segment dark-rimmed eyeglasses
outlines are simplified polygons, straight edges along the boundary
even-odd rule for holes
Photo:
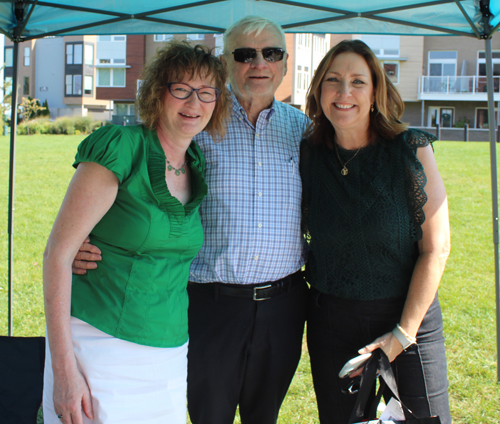
[[[256,57],[258,51],[261,51],[263,56],[264,60],[271,63],[280,61],[283,59],[285,51],[284,49],[275,47],[269,47],[267,48],[258,49],[252,48],[239,48],[235,49],[232,53],[236,62],[245,63],[249,63],[253,61]]]
[[[221,93],[220,89],[213,87],[204,87],[196,89],[184,83],[171,82],[166,84],[171,95],[178,99],[188,99],[194,91],[198,97],[201,102],[208,103],[215,102],[219,97]]]

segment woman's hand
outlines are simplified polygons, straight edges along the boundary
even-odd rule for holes
[[[359,354],[363,354],[371,352],[378,348],[382,349],[388,358],[390,362],[393,362],[398,355],[403,351],[403,347],[401,344],[393,334],[391,331],[378,338],[374,341],[358,351]]]
[[[83,424],[82,410],[89,419],[93,419],[93,411],[90,390],[85,379],[81,373],[76,367],[72,367],[72,371],[60,377],[54,376],[54,386],[53,397],[56,414],[61,415],[61,422],[65,424]]]
[[[102,258],[100,249],[96,246],[90,244],[90,238],[87,236],[80,248],[72,264],[72,270],[73,274],[81,275],[85,275],[89,269],[93,269],[97,268],[96,262],[101,260]]]

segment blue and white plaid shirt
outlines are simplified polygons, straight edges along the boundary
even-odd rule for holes
[[[277,101],[273,102],[272,107],[261,112],[255,127],[250,123],[244,110],[233,95],[232,115],[228,123],[227,134],[222,142],[216,144],[205,132],[194,138],[205,155],[206,163],[205,178],[209,188],[208,194],[200,208],[200,213],[205,235],[204,243],[190,270],[190,281],[203,283],[216,282],[239,284],[259,283],[278,280],[298,270],[305,262],[305,244],[300,229],[301,207],[301,181],[298,168],[300,141],[309,122],[307,117],[297,109]]]

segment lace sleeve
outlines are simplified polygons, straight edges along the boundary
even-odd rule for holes
[[[404,155],[406,179],[408,193],[409,205],[413,218],[413,226],[412,235],[416,241],[422,239],[422,231],[421,227],[425,220],[425,216],[423,208],[428,198],[425,192],[425,187],[427,180],[423,166],[417,157],[417,148],[424,147],[430,145],[436,140],[436,137],[424,131],[414,129],[410,129],[401,134],[404,141],[403,145],[409,147]]]

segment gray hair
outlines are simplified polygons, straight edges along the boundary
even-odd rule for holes
[[[262,17],[249,15],[251,16],[246,16],[233,24],[226,30],[223,37],[224,49],[224,55],[227,56],[232,52],[229,52],[229,45],[237,35],[244,34],[251,34],[255,33],[257,36],[268,26],[273,27],[280,36],[282,40],[282,46],[271,46],[274,47],[283,47],[286,51],[286,39],[285,34],[280,25],[273,21]]]

